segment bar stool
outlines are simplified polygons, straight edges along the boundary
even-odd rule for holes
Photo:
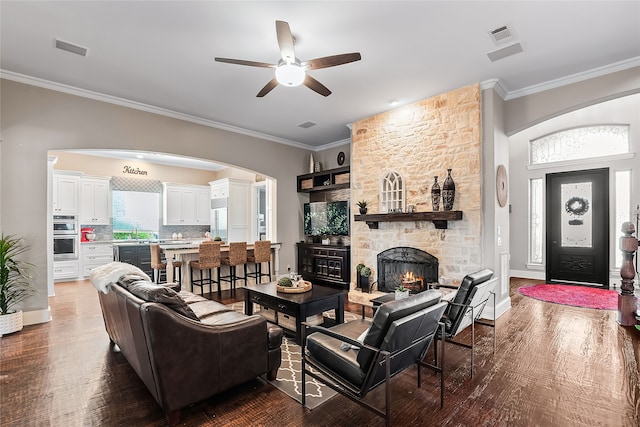
[[[236,280],[244,280],[246,287],[247,283],[247,255],[246,242],[233,242],[229,244],[229,256],[226,258],[222,258],[222,265],[229,266],[229,275],[223,276],[219,276],[219,280],[229,282],[232,290],[235,290],[236,286]],[[243,264],[244,268],[244,277],[237,276],[236,271],[236,267]]]
[[[247,276],[255,278],[256,283],[261,283],[261,278],[264,276],[269,278],[271,282],[271,243],[268,239],[254,242],[253,256],[247,256],[247,263],[251,263],[255,264],[255,271],[247,274]],[[262,263],[268,263],[268,273],[262,273]]]
[[[167,262],[162,260],[161,251],[159,244],[150,244],[151,261],[151,265],[153,269],[153,282],[157,283],[161,283],[163,273],[166,281],[166,274]],[[172,261],[172,265],[174,269],[174,275],[176,278],[175,282],[180,282],[182,262],[178,261]],[[178,272],[177,277],[175,273],[176,268]]]
[[[208,284],[210,289],[210,293],[212,293],[212,287],[213,283],[219,283],[218,292],[220,295],[220,286],[219,281],[214,280],[212,274],[212,269],[217,268],[218,280],[220,280],[220,271],[221,259],[220,248],[221,244],[217,242],[204,242],[199,245],[198,260],[194,260],[189,262],[191,277],[191,282],[192,286],[200,286],[202,296],[204,292],[204,286]],[[200,279],[194,279],[194,269],[200,271]],[[204,277],[203,270],[208,270],[208,278]]]

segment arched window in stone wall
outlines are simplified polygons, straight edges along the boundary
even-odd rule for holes
[[[405,185],[403,177],[397,171],[390,171],[381,179],[380,204],[380,212],[382,213],[403,212],[405,208]]]

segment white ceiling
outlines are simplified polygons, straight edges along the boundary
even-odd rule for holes
[[[259,134],[273,140],[314,149],[349,139],[349,123],[392,108],[389,101],[408,103],[477,82],[496,80],[507,99],[599,74],[640,65],[640,1],[407,1],[297,1],[293,2],[189,1],[48,1],[0,1],[0,66],[2,77],[79,93],[83,91],[105,95],[118,102],[132,101],[150,109],[213,125]],[[274,21],[287,20],[296,39],[296,55],[302,60],[355,51],[362,53],[362,61],[309,72],[333,92],[327,99],[302,86],[296,88],[278,87],[262,99],[254,96],[273,76],[273,70],[213,62],[216,56],[275,63],[279,58]],[[501,47],[490,38],[489,31],[508,24],[515,36],[510,40],[521,44],[523,52],[491,63],[486,54]],[[85,58],[55,48],[55,38],[88,48]],[[319,124],[307,130],[297,126],[308,120]]]

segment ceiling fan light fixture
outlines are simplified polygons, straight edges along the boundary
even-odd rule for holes
[[[304,68],[297,63],[282,63],[278,65],[275,71],[275,77],[279,84],[286,86],[293,87],[301,85],[304,81],[306,74]]]

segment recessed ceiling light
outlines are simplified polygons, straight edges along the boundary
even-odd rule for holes
[[[138,154],[137,156],[136,154],[136,158],[141,159],[145,158],[144,157],[142,154]]]
[[[399,105],[399,101],[397,100],[391,100],[390,103],[391,106],[395,106]]]

